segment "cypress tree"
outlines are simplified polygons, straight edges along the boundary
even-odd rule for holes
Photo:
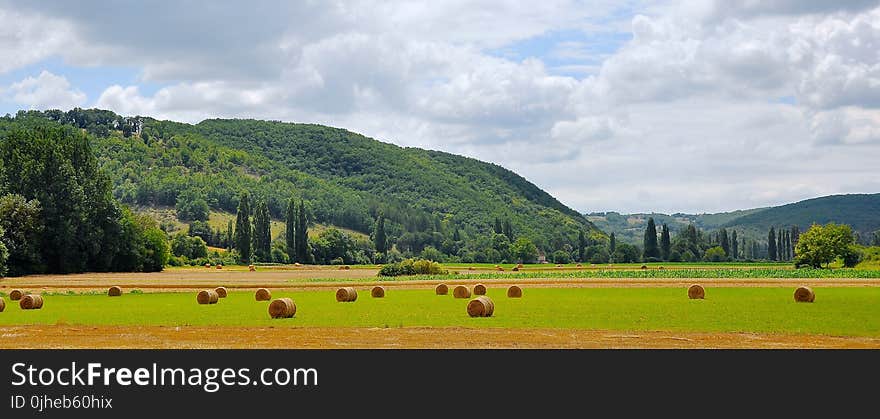
[[[505,219],[503,225],[503,234],[507,237],[509,241],[513,242],[513,237],[512,226],[509,220],[510,219]]]
[[[722,228],[718,233],[719,237],[719,243],[726,255],[731,256],[731,248],[729,238],[726,229]]]
[[[665,222],[662,226],[661,231],[660,246],[661,256],[664,261],[668,261],[670,256],[671,250],[671,241],[669,229]]]
[[[225,242],[227,250],[231,250],[233,247],[233,237],[234,232],[233,227],[233,221],[230,219],[227,224],[226,240]]]
[[[736,230],[733,230],[731,234],[731,252],[732,250],[731,258],[732,260],[736,260],[740,258],[739,255],[739,244]]]
[[[297,250],[296,254],[297,258],[297,262],[306,263],[308,262],[308,231],[306,214],[304,204],[304,203],[301,199],[299,206],[297,217],[296,246]]]
[[[768,236],[768,260],[777,260],[777,246],[775,230],[773,227],[771,227]]]
[[[296,258],[296,227],[297,221],[295,200],[291,197],[288,201],[285,214],[286,229],[285,230],[285,240],[287,253],[289,261],[293,262]]]
[[[495,219],[494,226],[494,230],[495,234],[503,234],[503,230],[502,223],[500,219],[496,217]]]
[[[780,229],[778,233],[777,234],[777,260],[781,260],[780,261],[784,260],[784,255],[783,234],[783,230]]]
[[[374,234],[374,244],[377,252],[385,253],[387,244],[386,243],[387,239],[384,227],[384,217],[382,213],[379,213],[376,222]]]
[[[653,258],[655,259],[659,258],[660,254],[658,246],[656,227],[654,219],[650,217],[645,231],[644,242],[643,240],[644,248],[643,256],[646,262]]]
[[[239,255],[238,255],[240,263],[249,264],[251,261],[252,245],[250,215],[251,213],[249,201],[249,194],[245,191],[241,196],[237,212],[236,221],[234,242],[234,246]]]
[[[271,242],[271,235],[270,228],[271,222],[268,210],[268,206],[264,200],[260,200],[256,204],[254,209],[253,222],[254,233],[253,238],[253,250],[256,260],[265,262],[270,260]]]
[[[609,247],[609,254],[613,255],[615,253],[616,249],[616,238],[614,233],[612,232],[610,236]]]
[[[585,251],[586,243],[585,237],[583,231],[579,231],[578,240],[578,262],[584,262]]]

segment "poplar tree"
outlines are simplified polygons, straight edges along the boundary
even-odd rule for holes
[[[234,246],[238,254],[239,262],[247,264],[251,262],[252,245],[251,232],[251,223],[250,219],[251,211],[249,201],[249,194],[245,191],[240,197],[239,204],[237,212],[235,229]]]
[[[669,229],[665,222],[662,226],[661,230],[660,247],[662,259],[665,261],[669,260],[671,249],[671,241]]]
[[[387,247],[386,241],[387,239],[384,227],[384,217],[382,213],[379,213],[377,217],[375,229],[374,234],[374,244],[377,252],[385,253]]]
[[[739,259],[739,244],[736,230],[733,230],[731,234],[731,260],[735,260]]]
[[[656,227],[654,219],[650,216],[646,229],[643,243],[644,245],[644,251],[643,256],[646,261],[650,260],[652,258],[657,259],[660,255],[658,245]]]
[[[773,227],[771,227],[768,234],[768,260],[777,260],[777,246],[775,230]]]
[[[583,231],[579,231],[578,240],[578,262],[584,262],[585,251],[586,243],[585,237]]]
[[[294,199],[290,198],[288,201],[285,214],[286,229],[285,230],[285,237],[286,249],[289,260],[292,262],[296,259],[296,226],[297,222],[296,211],[296,204]]]
[[[297,217],[296,240],[296,253],[297,261],[303,263],[308,263],[308,231],[307,220],[304,203],[301,199],[299,206]]]

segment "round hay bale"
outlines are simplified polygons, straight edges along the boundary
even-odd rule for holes
[[[350,266],[348,265],[343,265],[339,267],[339,270],[349,270],[350,268]]]
[[[197,295],[197,300],[198,304],[215,304],[219,301],[219,297],[215,290],[201,290]]]
[[[435,291],[436,295],[447,295],[448,293],[448,287],[446,284],[440,283],[442,284],[438,284],[435,288]]]
[[[5,310],[6,304],[5,300],[1,297],[0,298],[0,312],[2,312]]]
[[[293,318],[296,312],[296,306],[292,299],[288,298],[278,298],[271,302],[268,307],[268,312],[271,318],[275,319],[280,318]]]
[[[344,287],[338,289],[336,293],[336,298],[337,302],[353,302],[357,300],[357,292],[355,288],[351,287]]]
[[[487,290],[485,285],[481,284],[477,284],[474,286],[473,293],[475,295],[485,295]]]
[[[252,272],[256,271],[256,270],[255,266],[251,264],[252,265],[248,265],[248,268],[250,272]]]
[[[255,300],[258,301],[269,301],[271,298],[271,292],[267,289],[263,288],[259,288],[255,293]]]
[[[499,266],[499,267],[496,268],[497,271],[504,271],[504,268]]]
[[[302,266],[299,262],[295,262],[297,263],[294,263],[294,266],[298,267]]]
[[[207,263],[203,266],[206,268],[210,268],[213,266],[209,263]]]
[[[521,298],[522,296],[522,291],[521,287],[514,285],[513,285],[508,288],[507,292],[507,296],[510,298]]]
[[[43,298],[39,295],[35,295],[29,294],[21,297],[20,304],[20,308],[24,310],[37,309],[41,309],[43,305]]]
[[[223,265],[218,263],[216,266],[216,269],[221,270],[223,267]]]
[[[23,295],[22,291],[18,290],[19,289],[15,289],[10,292],[9,296],[12,301],[16,301],[21,299]]]
[[[582,268],[582,264],[579,263],[575,266],[578,268]]]
[[[113,286],[109,288],[108,292],[108,296],[113,297],[121,296],[122,294],[122,289],[118,286]]]
[[[383,298],[385,295],[385,291],[384,287],[380,286],[374,286],[371,291],[371,296],[374,298]]]
[[[524,265],[520,263],[521,264],[517,264],[516,267],[516,268],[520,269],[524,267]]]
[[[228,294],[228,292],[226,288],[221,286],[222,287],[218,287],[213,290],[217,293],[219,298],[226,298]]]
[[[642,269],[647,269],[647,266],[645,265],[643,265],[639,268]]]
[[[491,317],[494,312],[494,303],[488,296],[479,296],[470,301],[467,306],[467,312],[470,317]]]
[[[805,286],[801,286],[796,289],[794,293],[794,300],[797,302],[806,302],[810,303],[814,302],[815,298],[815,294],[811,288]]]
[[[705,290],[700,284],[694,284],[688,287],[687,294],[690,299],[705,299]]]
[[[513,269],[512,267],[512,271],[518,272],[519,270],[519,268],[518,267],[514,267]]]
[[[466,286],[461,285],[457,286],[453,289],[453,296],[456,298],[470,298],[471,296],[471,292]]]

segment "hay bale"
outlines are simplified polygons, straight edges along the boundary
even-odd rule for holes
[[[514,267],[513,269],[512,267],[512,271],[517,272],[519,271],[519,268],[518,267]]]
[[[203,266],[205,266],[205,268],[210,268],[213,266],[209,263],[207,263]]]
[[[491,317],[494,312],[494,303],[488,296],[479,296],[470,301],[467,306],[467,312],[470,317]]]
[[[796,289],[794,293],[794,298],[796,302],[807,302],[812,303],[815,299],[815,294],[811,288],[805,286],[801,286]]]
[[[5,300],[1,297],[0,298],[0,312],[2,312],[5,310],[6,304]]]
[[[688,288],[687,293],[689,299],[705,299],[705,290],[701,285],[697,284],[693,284]]]
[[[271,298],[271,292],[267,289],[263,288],[259,288],[255,293],[255,297],[256,301],[269,301]]]
[[[383,298],[385,295],[385,291],[384,287],[380,286],[374,286],[371,291],[371,296],[374,298]]]
[[[475,295],[485,295],[487,290],[485,285],[481,284],[477,284],[474,286],[473,293]]]
[[[504,271],[504,268],[499,266],[499,267],[496,268],[497,271]]]
[[[344,287],[338,289],[336,293],[336,298],[337,302],[353,302],[357,300],[357,292],[355,288],[351,287]]]
[[[582,268],[582,264],[579,263],[575,266],[578,268]]]
[[[516,267],[516,268],[521,269],[525,266],[524,265],[520,263],[521,264],[517,264]]]
[[[12,301],[16,301],[21,299],[23,295],[22,291],[18,290],[19,289],[15,289],[10,292],[9,296]]]
[[[471,292],[466,286],[461,285],[457,286],[453,289],[453,296],[456,298],[470,298],[471,296]]]
[[[41,309],[43,305],[43,298],[39,295],[35,295],[29,294],[21,297],[20,302],[20,308],[24,310],[37,309]]]
[[[297,262],[293,264],[295,265],[293,266],[297,267],[301,267],[302,265],[298,262]]]
[[[254,265],[250,264],[249,266],[248,264],[248,268],[250,272],[252,272],[256,271],[256,269]]]
[[[222,287],[218,287],[213,290],[217,293],[219,298],[226,298],[228,294],[228,293],[226,288],[221,286]]]
[[[274,319],[281,318],[293,318],[296,312],[296,306],[292,299],[288,298],[280,298],[274,300],[269,304],[268,311],[270,317]]]
[[[645,265],[643,265],[639,268],[642,269],[647,269],[647,266]]]
[[[339,267],[339,270],[349,270],[350,268],[350,266],[348,265],[343,265]]]
[[[513,285],[508,288],[507,292],[507,296],[510,298],[521,298],[522,296],[522,290],[519,286]]]
[[[219,301],[219,297],[215,290],[201,290],[197,295],[197,300],[198,304],[215,304]]]
[[[446,284],[440,283],[442,284],[438,284],[435,288],[435,291],[436,295],[447,295],[448,293],[448,287]]]
[[[218,263],[216,266],[216,269],[221,270],[223,267],[223,265]]]
[[[108,296],[113,297],[121,296],[122,294],[122,289],[118,286],[113,286],[109,288],[108,292]]]

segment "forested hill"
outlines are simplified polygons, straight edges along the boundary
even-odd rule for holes
[[[770,208],[740,217],[727,222],[724,226],[734,228],[747,228],[766,232],[771,227],[797,225],[803,232],[813,223],[824,224],[830,222],[850,225],[855,232],[866,233],[880,230],[880,193],[875,194],[854,194],[826,196]]]
[[[606,237],[585,218],[520,176],[500,166],[442,152],[399,147],[344,130],[317,125],[251,120],[207,120],[195,125],[156,120],[148,117],[123,117],[108,111],[75,109],[71,111],[21,111],[13,117],[0,118],[0,130],[46,124],[68,124],[87,131],[102,167],[114,184],[113,193],[121,202],[133,205],[172,207],[184,201],[204,200],[213,209],[235,213],[240,192],[246,191],[267,202],[272,217],[282,219],[286,202],[291,197],[304,200],[312,221],[371,233],[377,213],[384,213],[389,237],[416,253],[426,245],[437,247],[454,233],[467,237],[490,236],[496,218],[510,222],[513,237],[529,237],[545,252],[576,247],[579,231],[598,241]]]

